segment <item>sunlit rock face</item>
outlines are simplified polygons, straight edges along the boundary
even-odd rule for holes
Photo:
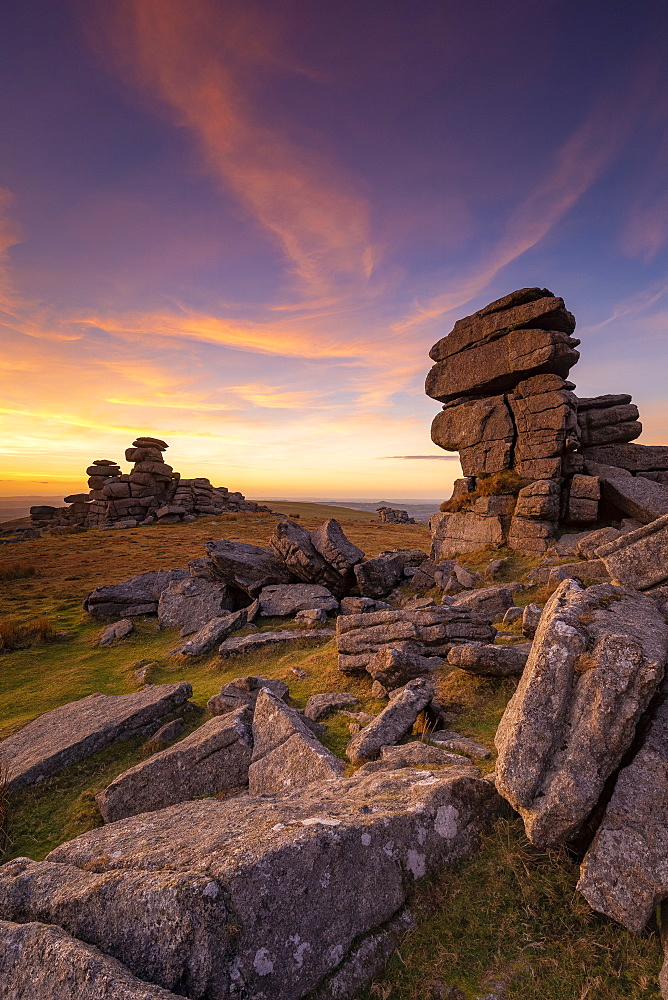
[[[461,320],[429,351],[434,364],[426,378],[426,394],[444,404],[432,423],[432,441],[447,451],[458,451],[465,479],[457,482],[449,504],[434,520],[432,557],[438,559],[486,545],[507,545],[532,556],[546,553],[561,525],[587,528],[601,519],[620,519],[629,514],[631,487],[620,490],[609,484],[634,476],[653,481],[643,492],[644,508],[640,521],[651,519],[652,512],[668,509],[668,449],[631,444],[642,432],[638,411],[628,394],[612,394],[578,399],[568,375],[579,358],[579,340],[573,337],[575,318],[550,290],[536,287],[517,290]],[[480,500],[494,494],[505,499],[482,510]],[[635,506],[631,517],[639,517]]]

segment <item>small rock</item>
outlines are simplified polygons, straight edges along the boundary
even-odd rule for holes
[[[495,559],[490,561],[484,570],[484,576],[489,579],[494,578],[498,574],[505,564],[505,559]]]
[[[522,619],[522,632],[525,637],[529,638],[533,638],[539,623],[543,610],[542,606],[535,604],[529,604],[524,609]]]
[[[389,609],[390,605],[386,602],[377,600],[367,597],[344,597],[340,603],[340,613],[344,615],[361,614],[367,612],[372,612]]]
[[[292,673],[294,673],[300,680],[304,680],[309,676],[308,672],[296,666],[292,666],[290,669]]]
[[[454,607],[467,607],[477,613],[486,617],[491,621],[496,621],[503,617],[506,611],[513,606],[513,591],[505,585],[494,585],[489,587],[478,589],[456,598],[454,602]]]
[[[454,751],[458,751],[469,756],[485,759],[491,757],[491,751],[482,745],[471,739],[452,731],[443,730],[430,733],[429,740],[439,746]]]
[[[325,610],[321,609],[305,609],[298,612],[295,616],[295,622],[310,627],[315,627],[327,623],[327,614]]]
[[[502,620],[504,624],[511,624],[518,620],[523,618],[524,609],[520,607],[514,606],[507,610]]]
[[[504,677],[509,676],[519,676],[523,671],[531,649],[531,643],[524,643],[511,645],[466,644],[452,647],[448,655],[448,663],[475,675]]]
[[[254,710],[258,695],[263,688],[270,690],[276,698],[287,701],[289,694],[288,684],[278,679],[259,676],[245,675],[223,685],[219,694],[212,696],[207,703],[207,709],[214,715],[223,715],[239,708],[245,707]]]
[[[438,657],[425,657],[420,655],[406,642],[397,647],[385,646],[372,656],[367,665],[367,671],[374,681],[378,681],[387,689],[393,689],[400,686],[417,677],[423,677],[442,664],[443,660]]]
[[[165,746],[175,741],[182,735],[185,730],[185,725],[182,719],[178,718],[164,724],[151,736],[147,742],[153,745],[157,745],[161,744]]]
[[[473,574],[469,570],[462,566],[455,564],[453,567],[452,573],[459,584],[466,589],[471,589],[475,587],[478,579],[477,575]]]
[[[434,691],[432,683],[424,678],[418,678],[407,683],[401,694],[394,698],[384,710],[355,737],[351,740],[346,749],[346,755],[354,764],[378,757],[382,746],[394,744],[410,731],[418,716],[433,697]]]
[[[98,645],[102,647],[110,646],[117,640],[124,638],[134,631],[134,625],[132,621],[128,619],[122,619],[105,628],[99,640]]]
[[[331,711],[350,705],[358,704],[358,699],[354,696],[348,693],[329,693],[313,694],[308,700],[305,707],[304,713],[307,718],[317,721],[323,717]]]
[[[384,699],[388,698],[388,691],[378,680],[374,680],[371,689],[371,693],[374,698],[380,699]]]

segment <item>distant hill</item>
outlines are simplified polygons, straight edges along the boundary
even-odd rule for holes
[[[14,496],[0,497],[0,524],[5,521],[10,521],[28,516],[30,507],[36,505],[41,505],[64,506],[63,496],[37,496]]]

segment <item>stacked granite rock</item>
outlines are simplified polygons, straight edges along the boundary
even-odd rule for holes
[[[95,460],[87,470],[90,493],[67,496],[64,500],[71,506],[62,508],[42,506],[30,508],[33,526],[50,530],[80,528],[126,528],[150,524],[157,520],[164,524],[170,524],[203,516],[242,511],[269,512],[269,508],[245,500],[241,493],[231,493],[224,487],[214,488],[207,478],[184,480],[165,462],[163,453],[169,446],[163,440],[140,435],[125,452],[126,460],[134,465],[129,474],[123,474],[116,462],[107,459]]]
[[[580,357],[574,336],[575,318],[547,288],[525,288],[500,299],[456,323],[452,331],[432,348],[430,355],[435,362],[425,381],[427,394],[445,404],[432,423],[432,441],[448,451],[458,451],[465,478],[457,481],[447,510],[432,517],[435,557],[440,558],[490,545],[505,544],[532,555],[546,552],[561,525],[592,526],[599,520],[625,516],[632,501],[619,501],[618,480],[635,476],[653,480],[660,487],[668,486],[668,449],[630,444],[643,431],[637,408],[626,393],[578,399],[567,374]],[[479,495],[485,478],[504,473],[516,473],[506,477],[506,491],[501,477],[494,495]],[[659,515],[648,510],[644,524]],[[655,505],[662,502],[655,490]]]
[[[407,510],[395,509],[385,506],[377,509],[381,523],[390,524],[416,524],[415,520],[409,516]]]

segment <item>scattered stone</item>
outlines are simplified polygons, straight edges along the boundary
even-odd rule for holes
[[[249,996],[286,1000],[303,997],[361,953],[369,934],[378,934],[402,908],[413,881],[462,860],[478,848],[482,832],[502,807],[493,787],[474,767],[463,765],[430,773],[406,768],[312,785],[283,797],[207,799],[177,804],[150,816],[132,817],[87,833],[53,851],[47,861],[13,860],[0,869],[0,906],[10,919],[26,922],[37,918],[62,925],[118,957],[136,975],[193,997],[232,996],[241,981]],[[312,946],[300,950],[301,964],[294,961],[295,938]],[[366,988],[370,972],[363,969],[355,990]],[[160,928],[156,934],[156,913],[160,913]],[[392,850],[382,850],[391,838]]]
[[[237,678],[223,685],[219,693],[211,697],[207,704],[208,711],[215,716],[227,714],[241,708],[247,708],[254,711],[257,698],[261,690],[265,688],[272,692],[276,698],[286,702],[289,696],[288,684],[278,679],[251,675]]]
[[[124,739],[150,731],[156,723],[167,715],[183,709],[192,692],[190,684],[184,682],[147,687],[139,692],[119,696],[100,694],[93,694],[45,713],[0,743],[0,754],[7,762],[9,773],[8,788],[13,791],[35,783],[85,759],[116,740]]]
[[[506,561],[505,559],[493,559],[488,563],[483,572],[485,577],[492,580],[501,570],[504,566]]]
[[[406,643],[399,647],[384,646],[377,651],[369,660],[366,667],[367,672],[374,680],[379,682],[385,689],[389,690],[402,686],[412,679],[425,676],[443,663],[442,659],[436,656],[428,657],[419,655],[410,644]]]
[[[105,823],[142,813],[162,809],[175,803],[235,789],[247,783],[252,751],[251,714],[246,707],[224,715],[214,717],[174,745],[144,760],[120,775],[95,798]]]
[[[380,699],[386,699],[389,697],[387,689],[377,680],[374,680],[372,684],[371,690],[371,694],[373,698]]]
[[[636,933],[642,932],[658,904],[668,896],[668,827],[665,822],[668,811],[668,701],[664,700],[657,710],[632,761],[619,772],[612,795],[591,845],[583,861],[578,887],[594,910],[604,914]],[[668,695],[668,687],[664,681],[662,696]]]
[[[305,716],[315,721],[319,721],[323,717],[333,710],[359,703],[358,699],[354,696],[348,693],[332,693],[328,692],[312,695],[307,701],[304,712]]]
[[[602,560],[610,574],[613,582],[641,590],[663,583],[668,577],[668,514],[649,524],[621,536],[596,549],[596,555]]]
[[[214,618],[193,635],[183,644],[170,651],[170,655],[200,656],[212,651],[230,634],[248,624],[248,608],[226,614]]]
[[[342,615],[359,614],[375,611],[389,609],[390,605],[385,602],[366,597],[344,597],[340,603],[340,612]]]
[[[576,580],[564,580],[546,604],[523,675],[497,730],[496,745],[499,752],[496,773],[497,789],[523,817],[528,838],[539,847],[562,843],[576,834],[598,800],[606,781],[632,742],[637,721],[647,707],[663,675],[668,647],[668,627],[653,601],[634,591],[603,584],[584,589]]]
[[[523,609],[522,620],[522,632],[525,637],[532,639],[536,633],[543,611],[543,607],[537,604],[533,603],[528,605]]]
[[[491,751],[481,744],[469,738],[452,731],[442,730],[429,733],[429,740],[434,743],[449,750],[460,752],[467,755],[482,759],[488,759],[491,755]]]
[[[278,584],[285,584],[293,582],[293,576],[284,562],[271,552],[261,547],[239,542],[233,542],[224,539],[207,543],[205,547],[206,551],[224,582],[230,586],[246,592],[253,598],[257,597],[265,587]]]
[[[466,607],[492,621],[502,619],[507,610],[513,606],[513,593],[506,585],[494,585],[474,590],[470,593],[455,598],[454,607]]]
[[[304,680],[309,676],[308,672],[296,666],[292,666],[290,669],[300,680]]]
[[[326,624],[327,620],[327,613],[322,609],[306,609],[298,612],[295,616],[295,622],[313,628]]]
[[[181,718],[177,718],[162,725],[149,739],[147,743],[160,749],[163,746],[167,746],[179,738],[185,731],[185,724]]]
[[[457,755],[418,740],[413,740],[404,744],[381,747],[380,754],[382,760],[388,762],[394,767],[425,767],[459,766],[468,762],[461,755]]]
[[[133,976],[127,967],[94,946],[78,940],[58,926],[37,922],[17,923],[1,920],[0,925],[0,967],[2,971],[0,995],[7,1000],[95,1000],[178,1000],[177,995],[149,982],[145,982]]]
[[[523,618],[524,612],[524,608],[512,606],[505,613],[502,620],[503,624],[511,624],[518,620]]]
[[[158,621],[165,627],[180,627],[182,637],[197,633],[212,620],[234,610],[235,602],[233,593],[229,587],[211,582],[205,579],[188,576],[182,579],[173,581],[162,591],[158,604]]]
[[[409,682],[398,696],[394,698],[384,710],[356,736],[351,740],[346,749],[346,755],[352,763],[360,763],[378,757],[381,747],[396,743],[411,730],[418,716],[433,697],[434,691],[432,683],[424,678],[418,678]]]
[[[298,640],[312,644],[318,644],[335,635],[335,629],[320,629],[312,632],[306,632],[302,630],[283,630],[272,632],[260,632],[244,636],[225,639],[219,647],[219,653],[224,660],[231,656],[258,652],[273,646],[281,645]]]
[[[321,609],[325,612],[338,610],[339,602],[326,587],[315,584],[283,584],[265,587],[260,593],[259,598],[260,615],[265,617],[272,616],[291,616],[298,612],[313,609]]]
[[[128,619],[123,619],[110,625],[105,628],[99,640],[98,645],[102,647],[111,646],[117,640],[123,639],[134,630],[134,625],[132,621]]]
[[[386,595],[402,580],[404,571],[404,563],[399,553],[387,553],[360,563],[355,566],[355,574],[362,596],[373,598],[379,598]]]
[[[530,642],[512,645],[489,645],[469,644],[452,647],[448,655],[448,663],[469,673],[481,676],[519,676],[523,672],[531,647]]]

